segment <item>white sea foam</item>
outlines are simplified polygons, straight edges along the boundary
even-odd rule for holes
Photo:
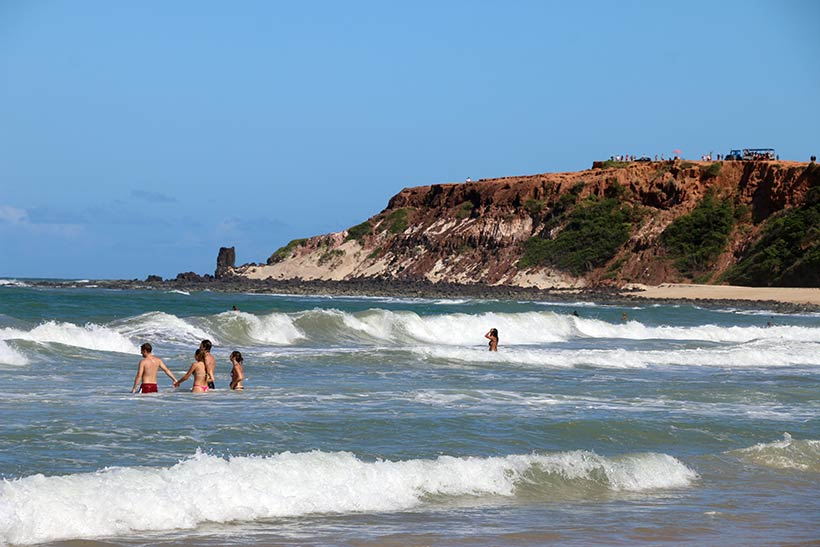
[[[26,340],[41,343],[55,343],[98,351],[107,351],[123,353],[139,353],[137,347],[126,337],[111,328],[91,323],[81,326],[70,323],[49,321],[39,325],[30,331],[10,328],[0,329],[0,340]]]
[[[21,353],[8,345],[4,340],[0,339],[0,365],[11,365],[20,366],[29,364],[29,360]]]
[[[0,541],[13,544],[30,544],[43,542],[193,528],[202,523],[222,523],[326,513],[385,512],[409,509],[440,496],[515,496],[518,489],[537,487],[547,495],[557,486],[582,492],[591,487],[608,491],[637,491],[689,487],[698,475],[673,457],[662,454],[637,454],[607,459],[585,450],[545,455],[517,455],[485,458],[441,456],[434,460],[383,461],[365,462],[346,452],[329,453],[316,451],[302,454],[284,453],[268,457],[235,457],[227,459],[200,453],[170,468],[110,468],[98,472],[55,477],[37,475],[0,483]]]
[[[651,411],[663,412],[668,415],[672,413],[716,417],[731,415],[786,422],[797,420],[809,421],[820,417],[820,409],[807,408],[799,405],[785,405],[775,402],[747,401],[735,402],[695,401],[674,398],[632,397],[622,398],[553,394],[483,389],[463,390],[441,389],[425,389],[412,392],[397,392],[391,396],[398,399],[435,407],[482,408],[487,410],[503,408],[505,412],[513,411],[530,412],[541,414],[545,411],[578,412],[597,410],[621,413],[629,412],[640,413]]]
[[[503,344],[521,345],[550,343],[580,338],[602,338],[640,340],[689,340],[740,343],[761,339],[775,339],[779,341],[820,341],[820,328],[794,326],[754,327],[703,325],[690,327],[650,326],[634,321],[615,323],[548,312],[501,313],[420,315],[413,312],[373,309],[353,314],[334,310],[317,310],[311,312],[341,318],[347,331],[360,333],[366,337],[383,341],[400,342],[418,341],[431,344],[464,346],[483,340],[483,334],[491,327],[498,328]],[[309,339],[313,333],[308,329],[304,329]]]
[[[139,316],[113,323],[112,327],[124,335],[135,340],[149,340],[153,343],[167,342],[197,345],[202,339],[209,339],[215,344],[220,344],[214,335],[197,326],[188,320],[163,312],[149,312]]]
[[[690,327],[648,326],[636,321],[615,323],[543,311],[508,313],[491,312],[476,314],[457,313],[432,315],[421,315],[411,311],[396,311],[375,308],[354,313],[333,309],[316,309],[292,313],[275,313],[260,315],[234,311],[198,318],[182,318],[162,312],[152,312],[111,324],[112,328],[134,340],[146,339],[191,344],[208,337],[215,343],[292,346],[306,340],[328,342],[347,342],[367,344],[415,345],[421,343],[432,346],[468,347],[484,342],[483,334],[491,327],[499,328],[502,346],[532,346],[581,339],[603,339],[699,341],[721,343],[741,343],[770,340],[782,344],[786,342],[820,342],[820,328],[794,326],[752,327],[705,325]]]
[[[496,352],[488,352],[486,348],[477,346],[460,348],[441,346],[418,346],[410,349],[425,359],[446,361],[455,364],[478,365],[504,363],[521,366],[534,367],[567,368],[582,366],[623,369],[656,366],[695,366],[749,368],[781,367],[798,365],[807,366],[820,366],[818,355],[818,344],[792,342],[786,345],[762,342],[753,342],[749,344],[710,348],[655,350],[596,349],[561,350],[557,349],[507,346]]]
[[[30,285],[24,282],[14,279],[0,279],[0,287],[29,287]]]
[[[236,311],[228,311],[215,316],[211,321],[213,328],[226,338],[240,342],[246,342],[248,338],[253,342],[266,344],[283,345],[291,345],[305,338],[305,333],[294,323],[294,317],[284,313],[275,313],[259,316],[248,313]]]
[[[784,439],[770,443],[761,443],[747,448],[730,451],[729,454],[733,455],[746,462],[767,467],[782,469],[792,469],[809,472],[820,473],[820,440],[796,440],[788,433],[784,433]]]

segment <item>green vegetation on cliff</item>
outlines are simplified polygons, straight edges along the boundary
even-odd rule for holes
[[[546,239],[534,236],[524,243],[524,252],[518,264],[521,268],[549,265],[569,272],[575,275],[580,275],[604,264],[614,256],[618,250],[629,238],[633,223],[634,210],[615,198],[598,199],[593,197],[583,202],[567,215],[567,223],[555,239]]]
[[[722,163],[716,162],[707,167],[701,170],[705,178],[712,178],[716,177],[721,173]]]
[[[367,220],[359,224],[348,229],[348,234],[345,240],[355,240],[359,242],[359,243],[363,243],[364,238],[372,233],[372,226],[369,220]]]
[[[291,241],[286,245],[277,250],[268,258],[267,263],[268,265],[283,261],[290,256],[295,249],[307,241],[306,237],[301,239],[295,239]]]
[[[380,233],[386,231],[394,235],[402,233],[409,225],[408,212],[414,210],[411,208],[399,208],[391,211],[389,214],[381,213],[378,218],[377,222],[377,228]]]
[[[661,234],[661,239],[670,256],[675,260],[675,265],[681,273],[690,277],[707,270],[725,249],[734,224],[734,209],[731,201],[720,199],[710,192],[691,212],[675,219]]]
[[[756,286],[787,286],[816,287],[820,286],[820,185],[816,185],[809,190],[803,207],[784,211],[768,219],[762,230],[762,235],[739,262],[729,269],[722,278],[729,283]]]

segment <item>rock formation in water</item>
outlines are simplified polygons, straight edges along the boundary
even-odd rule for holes
[[[215,273],[215,278],[220,279],[232,275],[232,273],[235,268],[235,247],[221,247],[219,251]]]

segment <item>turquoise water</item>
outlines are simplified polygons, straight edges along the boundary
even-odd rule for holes
[[[0,285],[0,544],[103,545],[740,545],[785,544],[819,540],[820,502],[820,315],[774,315],[767,311],[645,305],[627,308],[585,302],[569,303],[326,297],[36,288],[8,280]],[[148,340],[178,377],[186,370],[202,337],[215,342],[217,390],[203,395],[173,389],[162,374],[157,395],[130,395],[141,343]],[[246,391],[229,392],[229,353],[236,348],[245,355]],[[491,326],[500,329],[500,352],[489,354],[483,335]]]

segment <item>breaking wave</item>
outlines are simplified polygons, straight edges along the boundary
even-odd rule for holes
[[[20,339],[43,343],[56,343],[100,351],[136,353],[141,342],[149,341],[156,346],[177,345],[189,348],[208,338],[217,346],[263,347],[311,345],[332,346],[340,345],[385,347],[412,351],[426,358],[480,363],[497,362],[525,365],[565,367],[583,365],[639,368],[657,364],[753,366],[816,365],[817,345],[820,341],[820,328],[794,326],[750,327],[707,325],[688,327],[648,326],[636,321],[614,323],[544,311],[540,312],[421,315],[414,312],[373,309],[353,313],[332,309],[314,309],[300,312],[259,314],[233,311],[201,317],[181,317],[163,312],[151,312],[101,325],[89,323],[83,326],[53,321],[46,322],[28,331],[20,327],[0,328],[0,340]],[[562,350],[560,342],[584,340],[658,340],[680,342],[674,347],[661,350],[594,349]],[[500,329],[502,351],[492,355],[482,350],[485,341],[483,335],[490,326]],[[12,355],[9,347],[1,355]],[[695,348],[689,342],[708,347]]]
[[[17,287],[21,288],[30,287],[30,285],[24,282],[14,279],[0,279],[0,287]]]
[[[191,529],[202,523],[223,523],[327,513],[384,512],[403,510],[448,497],[463,497],[534,495],[549,499],[572,493],[576,496],[610,492],[630,492],[687,487],[697,478],[697,474],[672,456],[654,453],[636,454],[607,458],[585,450],[543,455],[516,455],[486,458],[441,456],[434,460],[380,461],[366,462],[349,453],[316,451],[307,453],[284,453],[267,457],[253,456],[225,458],[199,453],[169,468],[111,468],[92,473],[50,477],[38,475],[0,483],[0,542],[18,544],[132,534],[136,532]]]
[[[29,360],[21,353],[8,345],[4,340],[0,340],[0,365],[13,365],[20,366],[29,364]]]
[[[664,365],[677,366],[702,366],[751,368],[797,366],[818,366],[818,349],[815,343],[792,343],[786,346],[762,342],[753,342],[748,344],[709,348],[685,348],[660,350],[594,349],[577,349],[569,350],[504,346],[501,351],[492,353],[477,347],[460,348],[428,346],[411,348],[414,353],[427,360],[440,360],[475,365],[506,363],[512,365],[531,367],[570,368],[582,366],[624,369]]]
[[[163,312],[149,312],[130,319],[118,321],[112,324],[113,328],[123,335],[135,340],[150,341],[155,344],[162,342],[169,343],[176,343],[197,346],[202,339],[209,339],[216,344],[220,343],[213,334],[206,331],[188,320]]]
[[[729,454],[733,455],[743,461],[751,464],[780,469],[791,469],[816,473],[820,473],[820,440],[796,440],[788,433],[784,433],[783,439],[772,443],[761,443],[747,448],[730,451]]]
[[[70,323],[47,321],[28,331],[11,328],[0,329],[0,340],[24,340],[39,343],[54,343],[98,351],[104,351],[124,353],[139,353],[137,346],[125,336],[108,327],[91,323],[81,326]]]
[[[291,345],[306,338],[305,334],[294,322],[293,318],[287,314],[281,313],[275,313],[259,316],[243,312],[232,311],[219,314],[206,320],[210,330],[218,337],[234,343],[255,344]]]

